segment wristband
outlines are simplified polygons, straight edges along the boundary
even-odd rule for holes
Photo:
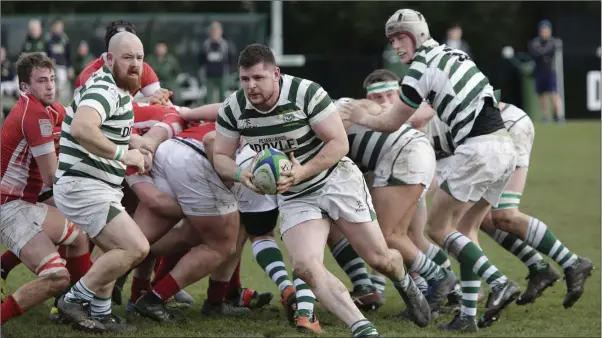
[[[116,152],[114,156],[114,160],[119,161],[121,160],[124,154],[124,152],[122,148],[118,146]]]
[[[235,173],[235,177],[237,181],[240,181],[240,175],[242,171],[242,167],[238,167],[238,168]]]

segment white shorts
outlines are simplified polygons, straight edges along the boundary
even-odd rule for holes
[[[157,190],[168,193],[177,200],[184,214],[188,216],[219,216],[238,211],[236,196],[224,184],[209,161],[204,155],[204,149],[202,143],[190,138],[181,139],[175,138],[163,142],[156,151],[151,172]]]
[[[237,182],[231,189],[238,199],[238,205],[240,213],[255,212],[261,212],[270,211],[278,208],[278,203],[277,196],[273,195],[261,195],[256,193]],[[244,169],[250,169],[252,162],[252,160],[257,153],[254,151],[247,145],[240,150],[236,156],[236,163]]]
[[[440,187],[458,200],[465,202],[471,201],[476,202],[483,198],[493,206],[497,206],[501,195],[515,169],[516,163],[516,153],[513,143],[505,129],[492,134],[470,138],[457,147],[453,155],[439,160],[437,164],[437,182]]]
[[[289,229],[301,223],[311,220],[329,218],[335,221],[341,218],[352,223],[363,223],[377,220],[368,187],[360,170],[349,158],[344,157],[326,179],[325,185],[317,191],[297,198],[293,197],[285,199],[279,194],[278,198],[280,215],[280,230],[282,235]]]
[[[35,204],[21,200],[14,200],[0,205],[0,242],[5,245],[18,257],[20,256],[20,251],[28,242],[32,240],[34,236],[43,231],[42,225],[46,217],[48,208],[46,204],[36,203]]]
[[[115,188],[101,181],[89,178],[77,177],[62,177],[53,187],[55,204],[59,211],[65,215],[65,217],[77,225],[80,229],[84,231],[92,238],[96,237],[112,219],[126,209],[120,204],[124,194],[120,188]]]
[[[526,114],[516,118],[514,123],[506,124],[507,129],[513,141],[517,155],[517,160],[516,167],[523,168],[529,168],[530,157],[535,135],[534,126],[531,120]],[[507,115],[511,114],[515,111],[503,112]],[[518,111],[518,113],[525,114],[521,111]]]
[[[374,178],[371,187],[376,188],[389,186],[422,184],[425,188],[423,195],[424,196],[429,188],[436,171],[436,160],[434,151],[427,138],[411,136],[404,138],[404,134],[391,148],[377,164],[374,173]]]

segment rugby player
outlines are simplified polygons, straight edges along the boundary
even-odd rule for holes
[[[142,43],[134,34],[122,31],[111,38],[107,55],[107,64],[90,77],[82,89],[76,94],[63,123],[60,143],[59,166],[56,172],[53,191],[55,202],[60,211],[79,226],[104,253],[96,260],[86,275],[75,284],[58,302],[59,310],[76,328],[91,332],[103,332],[107,331],[130,332],[136,329],[111,313],[111,294],[114,280],[144,259],[149,250],[148,242],[138,227],[121,205],[123,194],[119,188],[123,180],[126,165],[136,166],[141,174],[150,167],[150,161],[137,149],[128,149],[134,117],[130,92],[140,86],[139,80],[144,55]],[[90,314],[85,310],[83,304],[90,302]]]
[[[451,130],[451,142],[456,146],[453,155],[438,161],[437,180],[439,187],[434,193],[428,220],[428,233],[433,240],[458,259],[461,267],[462,302],[461,310],[450,323],[439,326],[442,330],[477,331],[476,306],[482,277],[493,289],[486,310],[479,322],[480,327],[490,325],[504,308],[518,297],[520,290],[519,285],[510,280],[490,262],[478,246],[459,231],[459,225],[477,229],[492,205],[497,206],[501,195],[514,170],[516,159],[516,154],[512,140],[506,130],[494,97],[493,90],[487,79],[465,53],[439,44],[431,38],[426,20],[422,14],[410,9],[400,9],[386,21],[385,32],[402,63],[411,65],[401,85],[401,100],[386,109],[369,100],[354,101],[346,105],[343,110],[350,121],[377,131],[390,132],[398,130],[418,109],[424,100],[433,107],[440,118]],[[421,109],[425,113],[433,114],[433,110]]]
[[[282,253],[274,238],[274,230],[277,224],[279,215],[276,196],[258,194],[239,183],[235,183],[232,190],[238,198],[241,222],[245,228],[240,232],[247,234],[252,246],[253,255],[257,263],[268,275],[278,288],[281,294],[281,303],[284,307],[289,323],[301,331],[308,331],[318,334],[322,333],[319,322],[311,320],[315,305],[315,296],[306,283],[293,271],[292,282],[287,272]],[[247,169],[252,165],[253,158],[256,154],[247,143],[238,150],[235,158],[237,165]],[[213,147],[216,133],[213,131],[205,136],[203,143],[212,162]]]
[[[389,246],[400,251],[410,269],[430,282],[432,289],[427,298],[432,312],[438,312],[447,295],[452,291],[456,281],[455,275],[429,259],[414,243],[407,234],[419,204],[426,194],[435,174],[435,154],[425,134],[404,124],[399,130],[393,133],[376,132],[344,121],[350,144],[349,158],[365,169],[374,173],[371,185],[371,193],[382,230]],[[363,85],[367,92],[367,98],[379,104],[393,104],[398,100],[400,92],[397,75],[387,70],[376,70],[367,77]],[[348,261],[353,255],[347,240],[336,238],[338,241],[331,248],[335,257],[344,270],[360,266],[358,261]],[[372,284],[366,270],[360,268],[349,272],[353,282],[363,280],[365,285]],[[361,299],[359,294],[355,302],[377,303],[377,299]],[[376,290],[373,286],[373,295]]]
[[[281,173],[282,177],[278,183],[281,236],[298,276],[307,283],[323,305],[351,328],[353,336],[378,336],[378,332],[372,323],[366,319],[353,302],[344,285],[323,266],[323,254],[330,228],[330,221],[334,221],[366,262],[389,277],[408,306],[414,312],[417,324],[423,326],[431,322],[428,304],[403,267],[403,260],[398,251],[388,248],[376,219],[368,189],[361,172],[345,155],[349,149],[344,127],[334,105],[325,90],[312,81],[281,74],[271,50],[264,45],[254,44],[246,47],[241,53],[239,59],[240,80],[243,87],[224,101],[218,115],[217,132],[214,148],[214,164],[217,172],[226,180],[239,181],[251,190],[258,192],[251,180],[253,176],[249,170],[238,166],[233,159],[241,137],[256,151],[272,146],[288,154],[293,167]]]
[[[77,232],[56,208],[37,202],[43,185],[52,186],[52,181],[57,164],[53,135],[54,126],[64,115],[64,107],[54,103],[55,95],[55,67],[53,62],[42,53],[27,53],[21,55],[17,63],[17,73],[22,94],[2,126],[1,187],[0,212],[0,242],[8,247],[15,256],[26,265],[28,269],[36,274],[37,278],[23,285],[3,302],[0,311],[1,324],[29,309],[62,292],[70,283],[70,275],[55,246],[57,242],[71,241],[78,236]],[[63,235],[64,230],[72,229],[71,234]]]

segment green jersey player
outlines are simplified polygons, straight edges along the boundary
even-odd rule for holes
[[[125,332],[135,330],[133,326],[126,326],[118,317],[111,315],[111,301],[112,283],[120,276],[143,260],[149,250],[149,244],[141,230],[120,204],[123,194],[120,187],[124,178],[126,165],[133,165],[142,173],[150,163],[150,157],[144,158],[139,150],[128,150],[134,115],[129,91],[138,88],[144,54],[142,44],[136,36],[128,32],[122,32],[115,35],[110,42],[106,65],[95,73],[75,96],[62,125],[59,160],[53,191],[56,205],[61,212],[85,231],[96,245],[104,252],[95,262],[87,274],[74,285],[58,302],[59,311],[78,328],[93,332],[114,331]],[[84,306],[85,302],[90,304],[90,316]]]
[[[214,148],[214,165],[218,173],[225,179],[240,181],[251,190],[258,191],[252,182],[252,173],[236,165],[233,156],[238,147],[241,136],[256,151],[269,147],[275,147],[289,154],[293,164],[291,171],[283,172],[278,184],[281,237],[300,279],[305,280],[322,304],[350,327],[355,336],[378,336],[378,332],[354,304],[343,284],[323,267],[323,254],[332,221],[340,228],[364,260],[391,279],[416,319],[416,324],[425,325],[431,320],[428,303],[403,268],[403,260],[399,252],[388,248],[375,216],[370,195],[360,170],[344,155],[349,151],[346,133],[336,108],[325,90],[312,81],[281,74],[272,52],[264,45],[254,44],[246,47],[241,53],[239,59],[240,80],[243,87],[224,101],[219,111]]]
[[[476,305],[482,277],[491,286],[493,291],[484,314],[479,323],[481,327],[489,325],[498,318],[500,312],[519,296],[520,290],[519,285],[510,280],[490,262],[477,245],[459,231],[458,227],[460,223],[478,228],[491,206],[499,203],[500,196],[515,167],[516,155],[512,141],[504,126],[493,93],[493,89],[487,79],[465,53],[439,44],[430,37],[428,26],[422,13],[409,9],[402,9],[393,14],[385,24],[385,32],[402,63],[411,64],[402,84],[400,99],[390,108],[384,108],[368,100],[354,101],[343,108],[343,112],[351,122],[379,131],[392,132],[396,130],[412,116],[424,99],[432,106],[442,121],[451,128],[451,137],[456,149],[453,155],[439,161],[438,189],[434,193],[427,226],[430,237],[459,260],[461,269],[462,302],[461,311],[450,323],[440,326],[444,330],[477,331]]]

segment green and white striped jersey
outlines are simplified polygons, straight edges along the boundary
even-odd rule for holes
[[[454,153],[455,147],[452,137],[452,133],[450,127],[440,120],[438,116],[434,116],[427,124],[426,129],[426,134],[435,151],[436,157],[438,159],[448,157]],[[527,114],[522,109],[510,104],[505,104],[504,108],[500,111],[506,130],[510,131],[517,122],[525,118],[529,118]]]
[[[101,131],[104,136],[123,150],[127,151],[134,119],[134,115],[131,96],[128,92],[117,87],[110,71],[105,66],[94,73],[75,96],[71,104],[66,110],[66,115],[62,127],[60,143],[59,165],[55,175],[55,182],[59,182],[62,177],[86,177],[102,181],[114,187],[120,186],[125,176],[125,165],[118,161],[99,157],[90,153],[72,137],[70,127],[78,107],[85,106],[92,107],[99,113],[102,122],[100,126]]]
[[[368,170],[373,171],[384,156],[388,153],[392,146],[401,140],[402,136],[408,136],[412,139],[420,137],[426,137],[423,133],[405,124],[400,129],[392,133],[384,133],[370,130],[362,126],[352,125],[347,131],[349,143],[349,152],[347,156],[357,164]]]
[[[277,104],[268,111],[261,111],[256,108],[247,99],[242,88],[227,98],[220,107],[216,126],[216,131],[226,137],[233,138],[243,137],[253,150],[257,152],[270,147],[277,149],[287,154],[292,151],[301,164],[307,163],[321,150],[324,144],[313,131],[312,126],[320,122],[331,114],[336,112],[336,108],[328,94],[322,87],[313,81],[282,74],[280,82],[280,95]],[[333,167],[317,175],[301,182],[282,195],[286,199],[318,190],[325,184],[325,180],[335,167]]]
[[[477,67],[467,54],[462,51],[438,44],[435,40],[429,39],[417,50],[409,69],[403,79],[401,99],[407,104],[417,109],[421,102],[413,102],[411,98],[404,94],[403,86],[408,86],[414,89],[421,98],[426,100],[436,111],[440,119],[451,128],[451,133],[453,141],[456,145],[461,143],[469,134],[477,117],[484,105],[484,98],[489,97],[495,102],[493,91],[488,79]]]

